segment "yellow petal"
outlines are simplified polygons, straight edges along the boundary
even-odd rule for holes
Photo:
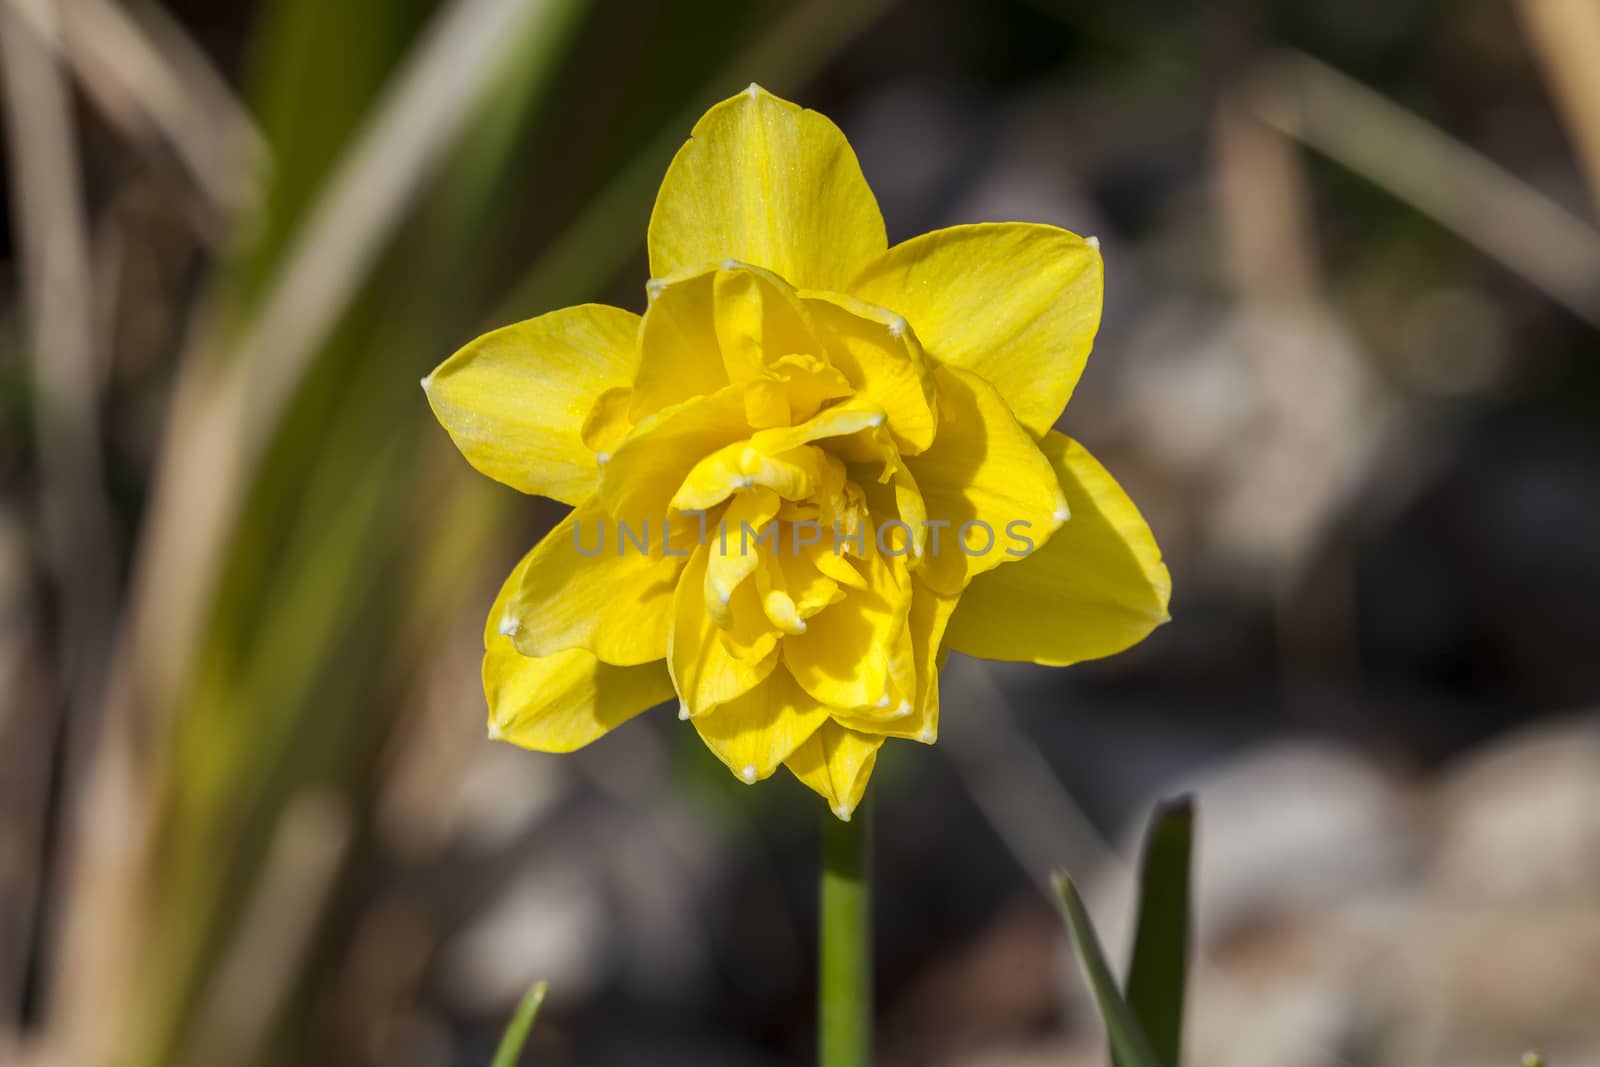
[[[824,723],[783,762],[798,779],[825,799],[837,817],[847,822],[861,800],[884,738],[880,735],[865,734],[830,721]]]
[[[650,270],[656,278],[730,258],[770,270],[798,288],[841,289],[855,273],[887,248],[883,220],[844,134],[828,118],[778,98],[753,85],[748,90],[711,108],[698,122],[668,168],[656,200],[648,230]]]
[[[804,544],[797,533],[786,550],[778,552],[776,562],[782,573],[782,588],[795,606],[797,615],[802,619],[807,619],[842,598],[838,583],[821,570],[817,561],[822,554],[832,558],[831,531],[824,531],[816,544],[809,543],[809,533]],[[855,575],[854,569],[839,561]]]
[[[830,460],[818,450],[805,448],[812,441],[847,435],[883,425],[884,411],[871,401],[858,395],[824,410],[799,425],[759,430],[746,441],[733,442],[700,460],[684,476],[669,504],[683,510],[706,510],[739,490],[759,486],[771,489],[787,500],[809,498],[822,484]],[[648,462],[662,467],[665,457],[652,446]],[[605,486],[619,470],[629,471],[631,466],[607,470]]]
[[[793,288],[780,278],[762,269],[728,260],[715,276],[715,331],[728,378],[733,382],[745,382],[762,376],[778,358],[791,354],[821,356],[821,347],[813,333],[802,306]]]
[[[820,358],[800,353],[792,353],[780,357],[766,368],[764,377],[752,382],[746,394],[747,418],[753,428],[783,427],[808,420],[828,401],[848,396],[855,390],[840,372]]]
[[[959,226],[924,234],[895,246],[863,271],[847,291],[906,316],[931,359],[977,372],[996,387],[1024,426],[1037,437],[1050,428],[1068,401],[1082,371],[1100,322],[1103,272],[1098,244],[1056,227],[1035,224],[1003,223]]]
[[[582,425],[580,435],[586,447],[594,453],[597,461],[602,465],[609,460],[611,452],[632,428],[633,423],[628,413],[632,392],[628,387],[616,387],[605,391],[597,397]]]
[[[622,668],[601,662],[585,649],[573,649],[538,658],[523,656],[498,628],[510,598],[519,586],[531,552],[504,584],[490,613],[486,630],[482,677],[489,708],[489,736],[540,752],[568,752],[587,744],[617,725],[672,696],[672,683],[664,661]]]
[[[1067,516],[1066,503],[1052,467],[1032,437],[1019,424],[994,388],[976,375],[955,367],[938,366],[935,371],[941,406],[939,433],[933,445],[919,456],[905,457],[925,505],[929,525],[921,578],[946,595],[960,592],[971,578],[1019,559],[1022,535],[1042,544]]]
[[[909,684],[898,678],[892,679],[897,693],[909,692],[910,707],[906,714],[889,717],[871,717],[859,714],[834,712],[835,719],[843,725],[865,732],[910,739],[930,745],[937,740],[939,713],[938,675],[946,629],[958,598],[940,594],[918,581],[913,580],[913,599],[907,618],[906,629],[910,638],[914,680]]]
[[[799,556],[814,567],[837,587],[849,589],[866,589],[867,581],[845,556],[846,552],[853,551],[853,542],[847,543],[844,536],[853,532],[840,529],[838,543],[835,543],[834,530],[826,525],[821,540],[815,545],[801,546]],[[870,530],[864,537],[872,537]]]
[[[862,477],[858,482],[872,515],[874,543],[883,551],[908,554],[908,566],[915,570],[922,565],[928,540],[928,515],[926,503],[914,476],[883,426],[858,434],[852,442],[862,456],[870,456],[882,464],[882,471],[876,478]]]
[[[751,444],[764,453],[774,455],[826,438],[839,437],[882,426],[886,417],[882,407],[869,398],[858,394],[820,412],[803,422],[793,426],[762,429],[752,436]]]
[[[828,709],[808,696],[781,667],[764,682],[740,698],[736,698],[691,719],[707,746],[740,778],[749,784],[766,778],[828,719]]]
[[[1055,469],[1071,510],[1071,519],[1025,559],[975,579],[963,595],[950,624],[948,642],[956,650],[983,658],[1028,661],[1057,666],[1114,654],[1136,644],[1167,618],[1170,578],[1152,534],[1137,509],[1105,469],[1079,443],[1052,431],[1039,443]]]
[[[715,329],[715,296],[716,268],[708,268],[665,280],[651,281],[650,298],[639,332],[639,362],[629,409],[631,420],[638,422],[661,410],[698,396],[712,394],[729,384]]]
[[[869,541],[869,554],[860,566],[868,582],[867,588],[847,590],[845,596],[810,619],[805,633],[786,636],[782,643],[783,660],[801,686],[817,699],[836,708],[869,708],[892,713],[897,702],[889,687],[890,663],[903,629],[912,594],[904,558],[890,558],[871,550]]]
[[[466,459],[481,472],[516,489],[575,504],[592,494],[599,468],[594,453],[581,439],[584,424],[599,397],[609,389],[631,385],[638,365],[639,316],[617,308],[592,304],[567,308],[484,334],[452,355],[423,382],[432,409]]]
[[[617,446],[600,474],[598,496],[610,514],[619,519],[656,522],[667,515],[672,499],[696,464],[710,453],[749,436],[742,386],[727,386],[710,395],[697,396],[646,416]]]
[[[675,598],[667,659],[682,706],[693,716],[748,693],[772,673],[778,662],[778,630],[767,620],[753,582],[742,582],[734,592],[729,607],[732,625],[728,628],[719,627],[706,610],[705,583],[710,545],[698,546],[684,571]]]
[[[779,453],[767,453],[752,439],[724,447],[697,463],[688,473],[670,502],[672,507],[682,510],[705,511],[726,500],[740,490],[767,489],[786,500],[802,500],[813,495],[829,458],[818,449],[802,447]]]
[[[885,411],[890,432],[899,450],[909,453],[920,452],[932,442],[936,427],[935,393],[932,375],[916,336],[902,316],[851,297],[828,293],[806,293],[801,296],[832,363],[853,386]]]
[[[743,581],[757,568],[761,561],[760,546],[765,538],[776,538],[779,532],[771,522],[778,509],[778,495],[766,489],[756,489],[738,495],[724,512],[714,531],[708,531],[708,554],[704,590],[706,611],[721,628],[728,629],[733,625],[731,603],[733,595]]]
[[[675,530],[670,544],[657,523],[645,528],[628,528],[637,540],[630,540],[595,499],[578,506],[539,543],[529,556],[518,588],[508,601],[503,617],[493,623],[527,656],[545,656],[572,648],[586,648],[605,663],[627,666],[650,662],[666,657],[674,591],[693,540]]]

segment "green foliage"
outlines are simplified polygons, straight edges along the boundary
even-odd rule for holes
[[[1076,887],[1065,871],[1054,874],[1053,882],[1069,936],[1106,1029],[1115,1067],[1179,1067],[1190,926],[1190,877],[1193,830],[1193,804],[1187,797],[1159,804],[1147,828],[1139,874],[1140,899],[1132,960],[1125,989],[1119,988]]]
[[[547,991],[547,982],[539,981],[523,996],[513,1017],[505,1031],[490,1067],[516,1067],[544,1001]]]
[[[1158,804],[1147,828],[1139,877],[1139,908],[1132,956],[1126,986],[1126,997],[1131,1010],[1140,1023],[1160,1064],[1176,1067],[1181,1063],[1181,1036],[1190,934],[1190,877],[1193,831],[1193,804],[1191,798],[1183,797]]]

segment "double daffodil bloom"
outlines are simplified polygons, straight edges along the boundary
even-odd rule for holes
[[[752,87],[707,112],[668,168],[650,219],[648,305],[644,315],[595,304],[566,308],[483,335],[452,356],[424,382],[433,410],[472,466],[514,488],[571,504],[574,510],[516,566],[489,613],[483,669],[491,735],[539,751],[570,752],[675,693],[681,714],[736,776],[754,783],[784,764],[846,820],[859,802],[881,745],[891,737],[933,743],[938,732],[938,668],[947,651],[1060,666],[1125,650],[1165,620],[1170,581],[1148,527],[1116,483],[1080,445],[1052,429],[1080,376],[1101,316],[1102,268],[1097,242],[1051,226],[1016,223],[956,226],[888,247],[883,220],[849,143],[829,119]]]

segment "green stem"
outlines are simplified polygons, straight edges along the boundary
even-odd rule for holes
[[[870,1067],[872,1056],[871,826],[868,806],[863,802],[850,822],[841,821],[831,813],[824,815],[820,895],[819,1067]]]

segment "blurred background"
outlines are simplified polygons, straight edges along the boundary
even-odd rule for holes
[[[1174,575],[1173,621],[1127,656],[1063,671],[951,660],[939,746],[889,745],[877,771],[879,1050],[885,1067],[1103,1064],[1100,1039],[1040,880],[1058,864],[1081,876],[1111,949],[1123,954],[1130,837],[1157,796],[1192,789],[1199,796],[1199,939],[1188,1052],[1193,1067],[1504,1066],[1535,1045],[1558,1067],[1600,1060],[1600,5],[1588,0],[1134,2],[430,0],[0,0],[5,222],[0,230],[0,1064],[68,1066],[484,1065],[517,997],[537,977],[553,986],[528,1056],[543,1065],[799,1065],[812,1058],[817,801],[785,776],[746,790],[667,711],[652,712],[573,757],[548,757],[486,742],[478,670],[483,614],[509,566],[559,513],[472,473],[431,419],[417,379],[483,329],[591,298],[643,309],[644,226],[659,176],[702,108],[754,81],[834,117],[856,147],[895,240],[959,221],[1033,219],[1100,236],[1107,266],[1105,324],[1063,427],[1102,458],[1148,515]]]

